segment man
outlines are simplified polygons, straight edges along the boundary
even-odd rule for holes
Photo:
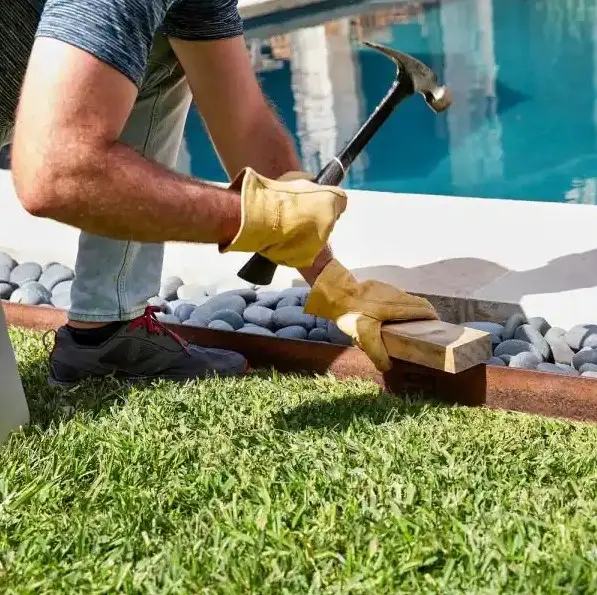
[[[346,207],[346,194],[338,188],[317,186],[300,173],[300,162],[289,136],[262,94],[246,51],[236,0],[46,0],[11,0],[0,21],[0,65],[0,130],[6,142],[12,139],[12,173],[18,197],[27,212],[75,226],[81,230],[68,324],[58,331],[51,359],[51,382],[64,385],[117,370],[122,377],[198,378],[210,373],[242,374],[247,364],[240,354],[188,345],[157,322],[146,301],[159,290],[164,241],[216,243],[221,251],[260,252],[278,264],[296,267],[313,289],[305,310],[335,320],[369,355],[381,370],[390,366],[379,332],[382,320],[437,317],[430,303],[379,282],[359,283],[334,259],[327,242],[335,224]],[[232,181],[229,188],[218,188],[173,171],[191,101],[195,101],[219,156]]]

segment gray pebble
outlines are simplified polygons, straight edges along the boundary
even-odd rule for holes
[[[582,373],[588,371],[592,371],[597,372],[597,364],[593,363],[586,363],[582,365],[579,368],[578,372]]]
[[[282,298],[278,292],[264,292],[257,294],[257,300],[251,305],[258,306],[269,308],[274,308],[279,302]]]
[[[176,297],[180,300],[196,303],[196,300],[204,298],[208,295],[207,294],[205,287],[201,285],[192,284],[186,285],[183,284],[177,288]]]
[[[177,276],[170,276],[162,280],[161,286],[159,291],[158,296],[163,298],[169,301],[176,299],[178,289],[184,284],[181,278]]]
[[[16,286],[10,283],[0,282],[0,299],[4,299],[7,300],[9,299],[16,288]]]
[[[597,372],[595,371],[587,371],[582,373],[581,372],[581,377],[590,378],[597,378]]]
[[[51,302],[54,307],[60,309],[68,310],[71,306],[71,295],[70,291],[66,291],[59,293],[53,293],[51,298]]]
[[[549,360],[551,356],[551,350],[548,343],[538,330],[529,324],[523,324],[517,328],[514,335],[514,339],[530,342],[535,347],[540,357],[545,361]]]
[[[547,331],[551,328],[551,326],[544,317],[532,317],[528,319],[528,323],[534,328],[543,336],[545,335]]]
[[[70,293],[72,285],[73,285],[73,280],[69,280],[58,283],[52,290],[52,294],[56,294],[65,292],[69,292]]]
[[[313,341],[326,342],[330,341],[327,331],[327,329],[321,328],[316,326],[316,328],[312,329],[308,334],[308,339]]]
[[[227,295],[223,296],[215,296],[210,298],[203,304],[197,307],[191,315],[190,319],[203,320],[207,323],[208,318],[215,312],[219,310],[232,310],[242,315],[246,307],[246,303],[242,297],[238,295]]]
[[[260,335],[273,337],[277,336],[273,332],[263,327],[255,325],[249,325],[246,325],[237,331],[239,333],[243,333]]]
[[[575,354],[572,360],[572,365],[578,370],[584,364],[590,363],[597,364],[597,349],[585,349]]]
[[[530,369],[535,369],[540,362],[541,364],[541,358],[537,354],[529,352],[521,352],[512,356],[509,363],[509,367],[517,368]]]
[[[498,323],[493,322],[477,321],[472,321],[468,322],[464,322],[461,326],[463,326],[486,332],[491,334],[496,335],[501,339],[503,335],[504,330],[504,326]]]
[[[276,307],[277,309],[282,307],[293,306],[299,306],[301,305],[301,301],[299,297],[295,296],[288,296],[283,298],[278,302]]]
[[[9,281],[17,285],[21,286],[30,281],[36,281],[40,278],[42,271],[41,265],[36,262],[27,262],[17,265],[11,272]]]
[[[306,339],[308,334],[305,328],[301,326],[287,326],[276,331],[275,335],[279,338],[293,339],[297,339],[302,340]]]
[[[496,346],[500,344],[502,340],[500,336],[493,334],[490,336],[492,344],[492,349],[495,349]]]
[[[591,339],[591,343],[594,341],[593,336],[597,334],[597,325],[593,324],[583,324],[574,326],[565,334],[565,339],[568,344],[573,350],[577,351],[585,346],[594,346],[592,345],[587,345],[587,340]]]
[[[59,263],[50,265],[45,271],[43,271],[38,281],[49,290],[52,291],[56,285],[62,282],[74,280],[75,274],[73,270]]]
[[[273,311],[268,308],[261,306],[255,305],[248,306],[243,314],[244,321],[269,329],[273,328]]]
[[[327,330],[329,322],[330,322],[329,319],[324,318],[320,317],[316,317],[316,327],[319,328]]]
[[[557,374],[564,375],[574,376],[578,376],[579,373],[573,368],[569,366],[559,366],[556,364],[545,362],[541,362],[537,365],[536,370],[539,371]]]
[[[352,346],[352,338],[346,334],[338,327],[334,321],[330,320],[328,322],[328,335],[331,343],[339,345],[343,345]]]
[[[42,267],[42,274],[48,269],[53,266],[56,265],[63,264],[56,261],[47,261]]]
[[[168,308],[168,302],[164,299],[158,296],[154,296],[150,298],[149,299],[147,303],[151,306],[158,307],[162,312],[169,313]]]
[[[224,331],[234,331],[235,329],[227,322],[223,320],[218,319],[214,319],[208,323],[207,328]]]
[[[509,365],[509,363],[511,360],[513,356],[514,355],[508,354],[504,354],[500,356],[500,359],[506,364],[504,365]]]
[[[515,355],[522,352],[527,352],[531,351],[532,345],[528,342],[523,340],[513,339],[509,339],[499,344],[496,348],[494,352],[494,356],[500,357],[503,355]]]
[[[501,366],[506,366],[506,364],[502,358],[493,356],[486,362],[486,365]]]
[[[180,321],[176,316],[162,312],[158,312],[155,314],[157,319],[161,322],[167,324],[174,324],[179,325]]]
[[[0,266],[6,265],[10,270],[14,269],[17,265],[18,264],[16,260],[8,254],[4,252],[0,252]]]
[[[505,341],[508,340],[513,339],[516,329],[523,324],[527,322],[526,316],[520,313],[515,313],[509,317],[504,326],[504,330],[502,336]]]
[[[574,353],[566,341],[565,338],[566,331],[558,327],[552,327],[545,333],[544,337],[550,347],[552,354],[552,358],[555,363],[571,364]]]
[[[10,302],[31,305],[37,305],[51,302],[52,295],[48,289],[35,280],[24,284],[13,292],[10,298]]]
[[[9,282],[10,280],[11,268],[6,264],[0,264],[0,282]]]
[[[172,313],[176,316],[179,320],[184,321],[188,320],[196,308],[196,306],[192,304],[186,303],[182,303],[178,305]]]
[[[218,290],[217,296],[234,295],[239,295],[244,299],[247,304],[255,302],[257,299],[257,293],[254,289],[250,288],[239,288],[235,289],[232,289],[220,292]]]
[[[182,325],[186,326],[190,326],[198,328],[204,328],[208,327],[204,319],[199,320],[195,320],[194,321],[192,317],[184,321],[182,321]]]
[[[170,314],[176,315],[175,312],[177,308],[181,305],[187,303],[191,303],[186,300],[177,299],[170,301],[165,301],[165,310],[164,308],[165,313]]]
[[[315,316],[304,313],[303,307],[295,306],[285,306],[274,311],[272,321],[276,328],[280,328],[288,326],[303,326],[308,331],[312,329],[315,325]]]
[[[239,313],[235,311],[226,309],[222,309],[215,312],[208,317],[207,322],[208,327],[211,322],[218,320],[225,321],[234,330],[241,329],[244,325],[243,317]]]
[[[289,297],[298,297],[303,305],[306,300],[310,291],[310,287],[291,287],[280,290],[280,294],[282,298]]]

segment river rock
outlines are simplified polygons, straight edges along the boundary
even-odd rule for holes
[[[31,305],[47,304],[51,303],[52,294],[47,288],[37,281],[30,281],[15,290],[10,297],[10,302]]]
[[[248,305],[249,304],[255,302],[257,299],[257,293],[253,288],[247,287],[249,288],[242,288],[230,289],[222,292],[218,291],[217,296],[233,295],[238,295],[242,297]]]
[[[578,370],[585,364],[591,363],[593,364],[597,364],[597,349],[584,349],[575,354],[572,360],[572,365]]]
[[[242,333],[253,334],[273,337],[277,336],[273,332],[266,328],[258,325],[246,324],[245,326],[239,329],[235,332]]]
[[[28,282],[38,281],[41,275],[42,271],[41,265],[36,262],[26,262],[18,265],[11,271],[9,281],[21,287]]]
[[[551,326],[544,317],[531,317],[528,319],[528,323],[534,328],[543,336],[548,332]]]
[[[545,362],[541,362],[537,365],[536,370],[539,371],[557,374],[564,375],[574,376],[578,376],[579,372],[570,366],[559,366],[556,364]]]
[[[503,359],[499,358],[501,357],[492,356],[486,363],[486,365],[501,366],[506,366],[506,364]]]
[[[253,305],[247,307],[243,314],[244,320],[249,323],[266,328],[271,329],[274,327],[273,320],[273,312],[271,309],[257,305],[260,302],[257,302]]]
[[[8,300],[9,299],[16,288],[16,286],[10,283],[2,282],[0,282],[0,299]]]
[[[161,322],[165,324],[174,324],[179,325],[180,321],[176,316],[162,312],[157,312],[155,315],[157,319]]]
[[[323,329],[327,331],[329,322],[330,322],[329,319],[324,318],[320,317],[316,317],[316,327],[319,328]]]
[[[504,355],[515,355],[522,352],[532,352],[532,345],[527,341],[516,339],[510,339],[501,343],[496,347],[493,355],[500,357]]]
[[[68,267],[59,263],[50,265],[45,271],[43,271],[38,281],[43,285],[51,292],[57,284],[67,281],[71,281],[74,279],[75,275],[74,271]]]
[[[227,309],[221,309],[223,310],[218,310],[209,316],[206,322],[209,328],[210,323],[217,320],[225,321],[233,330],[237,330],[243,327],[244,323],[243,318],[239,313],[233,310]]]
[[[517,328],[514,334],[514,339],[516,339],[528,342],[535,347],[539,356],[546,362],[551,356],[551,350],[548,343],[538,330],[529,324],[523,324]]]
[[[572,327],[565,335],[565,339],[568,344],[573,350],[577,351],[583,347],[588,346],[592,347],[596,346],[597,336],[597,325],[593,324],[580,324]]]
[[[279,302],[283,297],[276,291],[265,291],[261,292],[257,292],[257,300],[251,305],[264,307],[269,308],[274,308]]]
[[[59,293],[52,293],[51,302],[54,307],[60,309],[69,310],[71,306],[71,295],[70,291],[64,291]]]
[[[321,342],[329,342],[330,340],[326,329],[322,328],[316,326],[316,327],[309,331],[307,339],[309,340]]]
[[[559,327],[552,327],[545,333],[544,337],[550,348],[554,362],[571,365],[574,352],[565,340],[566,331]]]
[[[500,356],[500,359],[504,362],[506,366],[508,366],[513,356],[514,355],[508,354],[504,354]]]
[[[498,336],[502,341],[503,334],[505,329],[504,325],[497,323],[493,322],[479,321],[468,321],[470,322],[465,322],[460,325],[466,327],[471,328],[492,334]]]
[[[172,314],[176,316],[179,320],[184,321],[188,320],[196,308],[196,306],[191,303],[182,302],[176,306],[172,313]]]
[[[10,280],[11,268],[6,264],[0,264],[0,282],[9,282]]]
[[[73,280],[67,280],[56,284],[52,290],[52,295],[65,292],[71,292],[71,289],[73,284]]]
[[[203,300],[203,304],[206,300],[207,295],[206,289],[203,285],[191,284],[184,284],[177,288],[176,297],[180,300],[197,304],[197,300]]]
[[[504,326],[504,330],[502,334],[504,341],[508,340],[513,339],[516,329],[523,324],[527,322],[526,316],[520,313],[515,313],[509,317]]]
[[[207,328],[214,329],[214,330],[233,331],[235,330],[229,323],[224,320],[218,319],[214,319],[208,323]]]
[[[330,320],[328,323],[328,334],[330,342],[337,345],[341,345],[352,346],[352,338],[346,334],[338,327],[334,321]]]
[[[274,311],[272,321],[276,328],[280,328],[288,326],[303,326],[308,331],[315,327],[315,316],[304,313],[303,307],[297,306],[285,306]]]
[[[286,296],[281,299],[277,304],[276,308],[278,308],[290,306],[299,306],[301,305],[301,301],[299,297],[295,296]]]
[[[535,369],[540,362],[541,364],[541,360],[540,356],[535,353],[527,352],[521,352],[517,354],[512,356],[509,363],[509,367],[516,368],[531,369]]]
[[[581,374],[587,371],[592,371],[597,372],[597,364],[593,363],[585,363],[580,366],[578,370]]]
[[[159,308],[161,312],[169,313],[169,306],[168,302],[164,299],[158,296],[153,296],[147,300],[148,305]]]
[[[279,338],[294,339],[305,340],[308,334],[306,329],[302,326],[289,326],[276,330],[275,335]]]
[[[176,299],[178,289],[184,285],[183,281],[180,277],[176,276],[170,276],[162,280],[161,286],[159,291],[158,296],[163,298],[169,301]]]
[[[582,373],[581,372],[581,377],[588,378],[597,378],[597,371],[586,371]]]
[[[4,252],[0,252],[0,266],[4,266],[3,265],[7,266],[10,270],[14,269],[17,265],[18,264],[16,260],[8,254]]]

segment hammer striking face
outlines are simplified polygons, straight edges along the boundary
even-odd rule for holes
[[[398,77],[407,77],[410,81],[415,93],[420,93],[425,99],[430,108],[437,113],[445,110],[452,104],[452,96],[450,91],[446,86],[438,85],[436,74],[426,65],[412,56],[373,42],[367,41],[363,41],[364,44],[378,51],[388,57],[397,65],[398,71]]]

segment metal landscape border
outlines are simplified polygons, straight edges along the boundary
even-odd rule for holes
[[[338,379],[359,378],[371,380],[386,390],[397,395],[414,394],[448,403],[469,406],[481,406],[490,408],[593,423],[597,421],[597,379],[566,376],[556,374],[495,366],[480,365],[455,375],[396,360],[391,371],[382,376],[361,349],[310,341],[277,338],[177,325],[166,325],[189,341],[200,345],[230,349],[242,353],[254,369],[274,368],[282,372],[293,372],[317,374],[331,374]],[[3,301],[2,306],[6,315],[8,325],[40,331],[56,329],[66,321],[66,311],[58,309],[10,303]]]

